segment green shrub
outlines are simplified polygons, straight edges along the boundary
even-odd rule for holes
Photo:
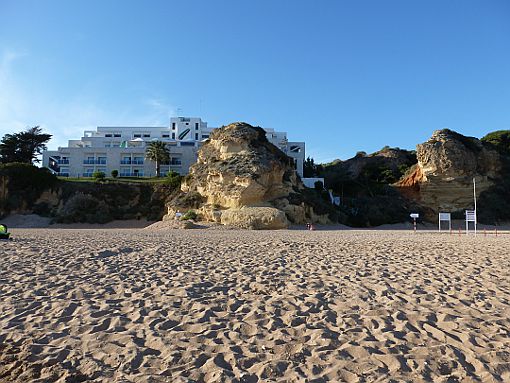
[[[95,171],[92,175],[92,176],[96,181],[100,182],[105,180],[105,173],[100,171]]]
[[[481,139],[482,142],[491,146],[495,149],[502,154],[506,155],[510,155],[510,130],[502,130],[489,133]]]
[[[198,217],[197,213],[193,210],[189,210],[182,216],[181,220],[191,220],[195,221]]]
[[[117,178],[119,174],[119,171],[117,170],[113,170],[111,171],[111,175],[113,178]]]
[[[179,188],[181,184],[183,178],[181,175],[174,171],[170,171],[167,175],[165,180],[165,184],[175,189]]]
[[[315,190],[320,192],[324,190],[324,185],[322,181],[316,181],[314,184],[314,188]]]

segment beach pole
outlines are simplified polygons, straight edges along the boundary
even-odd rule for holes
[[[474,209],[475,213],[474,222],[474,233],[476,237],[477,231],[477,208],[476,189],[476,179],[474,176],[473,180],[473,184],[474,202]]]
[[[417,228],[417,226],[416,219],[419,218],[419,213],[412,213],[411,212],[410,217],[413,218],[413,229],[416,234]]]

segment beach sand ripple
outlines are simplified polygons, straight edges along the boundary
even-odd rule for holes
[[[335,382],[510,382],[510,236],[457,236],[397,231],[309,231],[167,230],[102,230],[25,229],[14,232],[14,241],[0,242],[0,381],[5,382]]]

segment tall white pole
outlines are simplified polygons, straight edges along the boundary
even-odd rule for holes
[[[474,176],[473,180],[473,184],[474,200],[475,219],[474,226],[474,230],[476,236],[477,230],[477,213],[476,188],[476,179]]]
[[[473,178],[473,184],[474,200],[474,208],[476,214],[477,207],[476,192],[476,178]]]

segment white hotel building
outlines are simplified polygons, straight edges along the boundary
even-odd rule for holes
[[[60,147],[55,151],[43,151],[43,166],[49,168],[54,174],[69,177],[91,177],[95,171],[103,171],[108,177],[114,169],[119,171],[119,177],[130,177],[155,176],[155,164],[145,158],[145,150],[149,143],[155,141],[162,141],[166,143],[170,152],[170,160],[168,164],[161,165],[160,175],[166,175],[171,169],[183,175],[187,174],[191,165],[196,162],[198,150],[214,128],[207,127],[207,123],[198,118],[176,117],[170,119],[170,127],[99,127],[94,131],[85,131],[80,140],[68,140],[68,147]],[[303,165],[305,153],[305,142],[288,142],[285,132],[276,132],[271,129],[265,129],[268,140],[294,159],[297,172],[303,178]]]

